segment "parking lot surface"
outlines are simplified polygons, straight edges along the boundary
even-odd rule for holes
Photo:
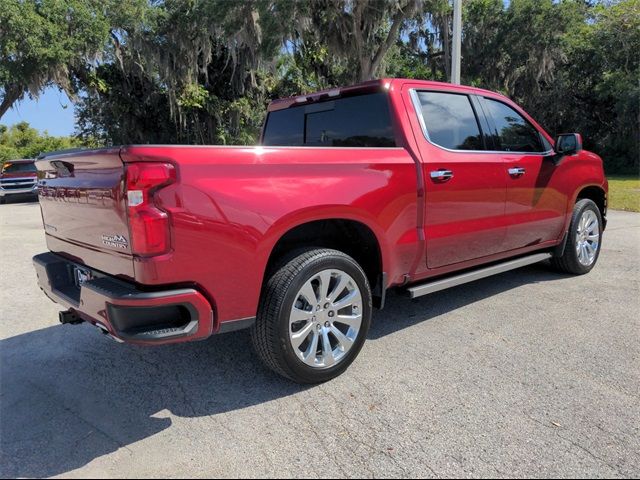
[[[246,332],[222,335],[194,344],[147,348],[115,344],[87,325],[63,326],[57,324],[58,308],[39,291],[30,257],[46,250],[38,203],[13,203],[0,206],[0,473],[1,477],[147,477],[151,476],[296,477],[532,477],[640,477],[640,214],[611,211],[599,264],[590,275],[575,277],[557,274],[543,263],[444,291],[413,301],[391,293],[386,310],[375,313],[369,338],[356,362],[342,377],[321,386],[300,387],[264,370],[252,353]]]

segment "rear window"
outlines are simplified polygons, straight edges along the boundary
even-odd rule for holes
[[[395,147],[396,143],[391,118],[388,99],[385,93],[379,92],[327,101],[270,112],[268,115],[263,137],[263,146],[314,146],[337,147]]]
[[[31,172],[35,172],[37,171],[36,167],[34,163],[14,163],[8,162],[4,164],[2,169],[2,173],[14,173]]]
[[[476,116],[469,99],[467,95],[441,92],[418,91],[417,95],[420,103],[421,113],[429,140],[439,146],[455,150],[483,150],[484,146],[481,133]]]

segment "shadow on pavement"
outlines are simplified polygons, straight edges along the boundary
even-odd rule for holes
[[[18,194],[14,195],[9,195],[4,198],[4,204],[13,204],[34,203],[38,203],[38,197],[34,195],[28,194]]]
[[[559,280],[572,277],[552,270],[547,261],[529,266],[444,290],[412,300],[398,292],[391,290],[387,296],[385,309],[375,313],[372,327],[368,339],[377,339],[400,330],[434,318],[451,311],[521,286],[541,282]],[[390,316],[401,319],[385,321],[385,317]]]
[[[91,326],[53,326],[0,341],[0,476],[5,477],[46,477],[63,474],[83,466],[95,459],[168,429],[172,423],[167,411],[176,416],[191,417],[209,416],[237,410],[295,394],[306,388],[282,379],[264,369],[252,354],[247,332],[240,332],[214,337],[205,342],[150,348],[114,344],[94,331]],[[387,308],[375,315],[369,338],[374,341],[394,332],[479,300],[525,284],[562,278],[544,266],[533,266],[432,295],[413,302],[391,293]],[[385,321],[388,316],[402,320]]]

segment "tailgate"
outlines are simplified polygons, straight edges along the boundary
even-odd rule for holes
[[[72,258],[76,261],[113,275],[134,278],[133,256],[130,248],[124,181],[124,165],[119,154],[119,148],[112,148],[55,154],[46,156],[35,163],[39,172],[39,197],[48,248],[52,251]]]

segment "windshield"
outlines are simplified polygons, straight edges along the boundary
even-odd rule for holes
[[[9,163],[5,163],[2,169],[2,173],[25,173],[29,172],[29,173],[37,171],[36,167],[34,163],[13,163],[7,162]]]

